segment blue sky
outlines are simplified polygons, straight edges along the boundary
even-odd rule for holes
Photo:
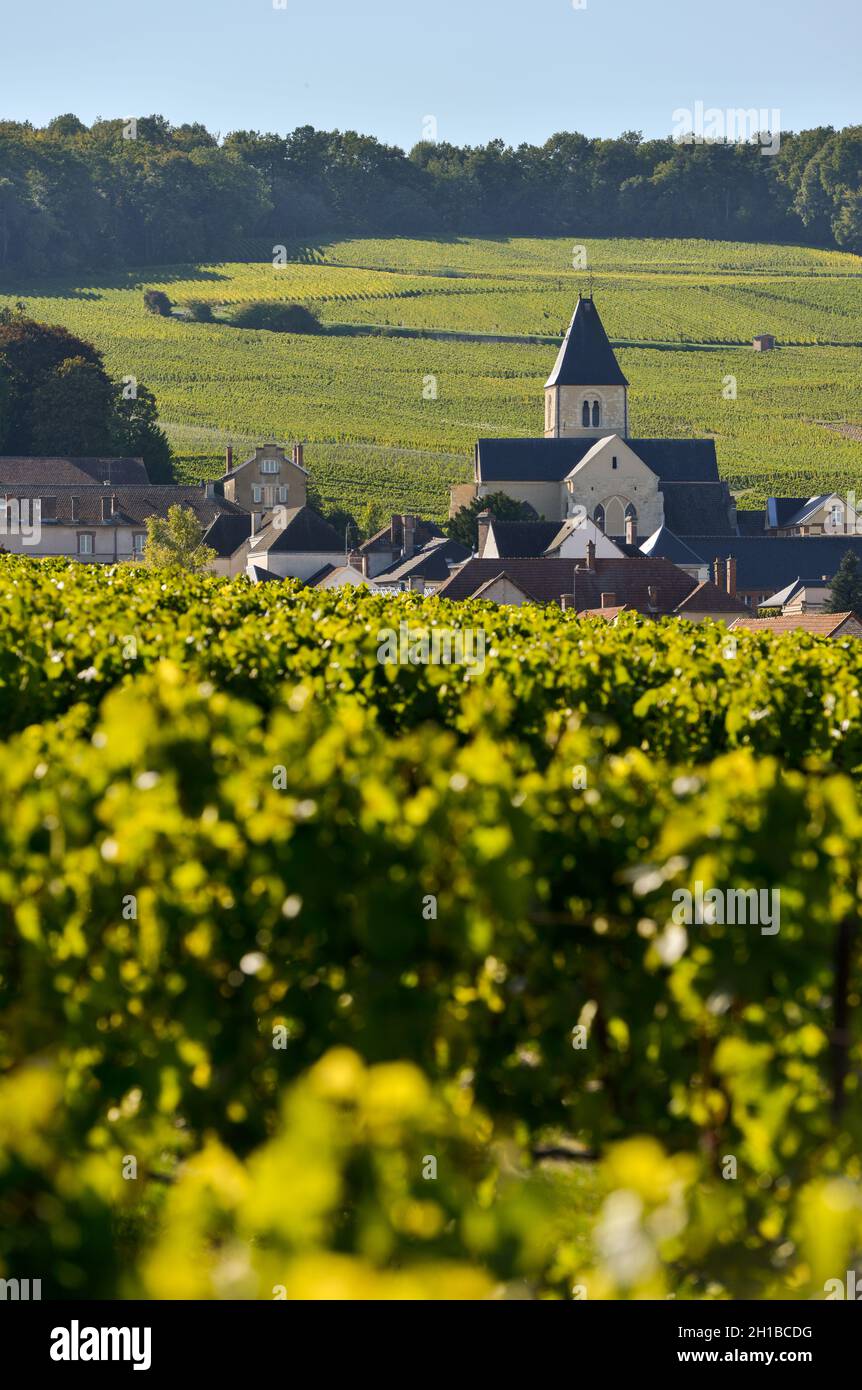
[[[202,120],[214,131],[248,128],[285,132],[300,124],[356,129],[408,147],[422,137],[424,117],[435,116],[439,138],[459,143],[542,141],[557,130],[578,130],[591,135],[615,135],[626,129],[642,129],[647,137],[672,133],[674,110],[696,106],[779,109],[782,129],[862,122],[862,2],[854,0],[585,0],[507,0],[284,0],[208,0],[0,0],[0,116],[43,123],[53,115],[72,110],[83,119],[162,113],[175,122]]]

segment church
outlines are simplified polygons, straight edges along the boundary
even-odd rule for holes
[[[648,439],[629,434],[628,382],[617,361],[592,296],[581,295],[545,389],[544,438],[480,439],[475,450],[474,483],[452,489],[452,511],[474,499],[501,492],[530,506],[537,519],[559,522],[584,513],[606,537],[636,546],[667,531],[676,537],[696,535],[727,538],[739,535],[735,502],[726,483],[720,479],[713,439]]]

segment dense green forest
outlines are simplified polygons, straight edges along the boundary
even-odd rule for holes
[[[782,134],[778,151],[769,155],[756,143],[682,143],[671,138],[646,141],[635,131],[610,140],[559,132],[541,146],[508,147],[499,139],[477,148],[425,141],[406,152],[355,132],[324,132],[303,126],[287,136],[237,130],[223,139],[200,124],[173,126],[163,117],[98,121],[89,128],[69,113],[39,129],[28,123],[0,122],[0,273],[60,273],[68,269],[193,261],[235,256],[246,239],[268,237],[276,244],[301,245],[325,235],[563,234],[570,229],[579,236],[659,236],[802,241],[862,251],[862,126]]]

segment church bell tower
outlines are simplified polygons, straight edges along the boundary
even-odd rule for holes
[[[603,326],[591,294],[579,297],[572,320],[545,388],[545,438],[600,438],[615,434],[625,438],[628,434],[627,393],[628,382],[620,368]]]

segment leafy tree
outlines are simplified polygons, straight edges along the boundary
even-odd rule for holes
[[[862,568],[855,553],[848,550],[845,554],[831,584],[831,596],[826,606],[827,611],[834,613],[852,611],[862,616]]]
[[[174,479],[173,457],[167,437],[159,425],[156,398],[146,386],[138,383],[134,395],[129,395],[127,387],[121,383],[114,386],[113,411],[110,452],[118,456],[142,457],[152,482],[171,483]]]
[[[31,440],[33,451],[38,454],[69,454],[75,456],[103,455],[111,452],[111,431],[114,391],[113,383],[103,367],[82,357],[66,358],[51,371],[42,375],[32,393],[32,423]]]
[[[204,528],[193,511],[176,504],[170,506],[166,518],[155,515],[146,518],[147,536],[144,561],[150,568],[159,569],[181,570],[198,574],[207,571],[215,558],[216,552],[202,544]]]
[[[34,443],[34,392],[65,362],[71,359],[79,363],[89,363],[100,372],[104,372],[101,354],[90,344],[76,337],[63,327],[42,324],[15,314],[8,322],[0,323],[0,375],[6,379],[6,405],[2,425],[2,444],[5,452],[27,455],[38,451]],[[65,447],[61,452],[73,452]]]
[[[185,302],[184,308],[188,316],[192,321],[202,323],[209,323],[213,322],[213,313],[212,304],[208,301],[193,299]]]
[[[142,457],[153,482],[168,482],[173,480],[173,460],[168,440],[159,426],[155,396],[139,382],[130,393],[128,382],[115,383],[108,375],[98,350],[61,327],[41,324],[24,317],[21,310],[0,312],[0,451],[19,454],[115,455]]]
[[[488,509],[496,520],[505,521],[536,520],[535,511],[526,503],[520,502],[500,492],[481,498],[474,498],[470,504],[460,509],[447,523],[445,529],[450,539],[457,541],[472,550],[476,550],[478,546],[478,532],[477,517],[482,512]]]
[[[322,332],[322,325],[314,313],[302,304],[258,301],[238,305],[231,316],[231,324],[237,328],[250,329],[261,329],[278,332],[305,334]]]
[[[147,311],[155,315],[166,317],[170,316],[172,308],[172,303],[167,294],[159,290],[149,289],[144,292],[144,304]]]

